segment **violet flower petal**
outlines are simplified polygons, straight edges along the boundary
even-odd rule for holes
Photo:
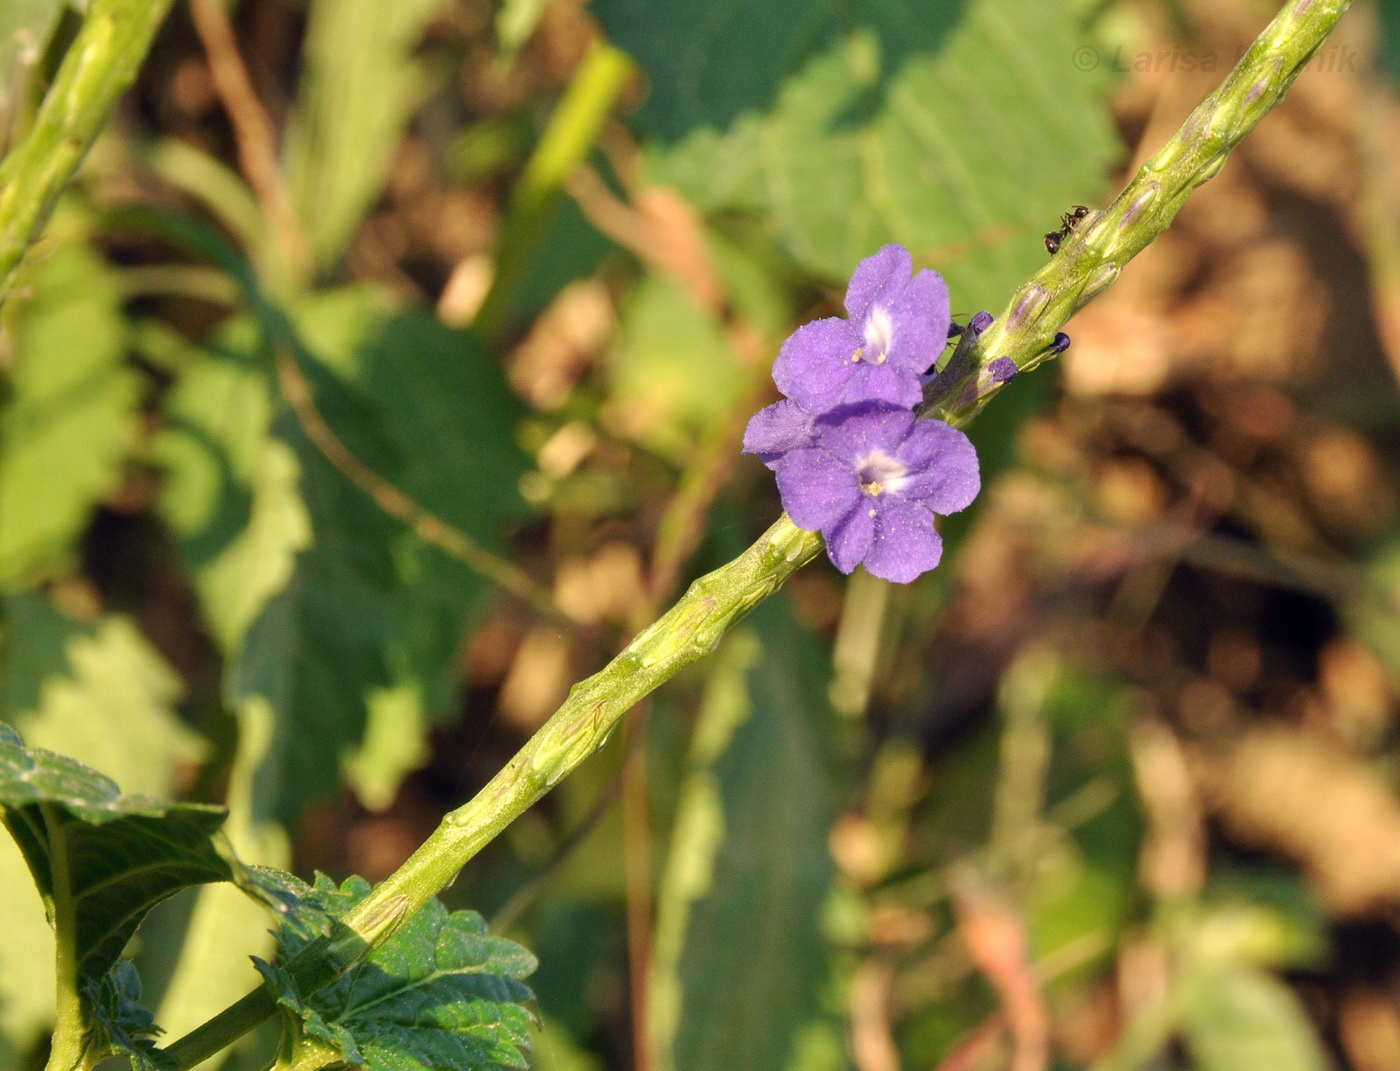
[[[880,402],[910,410],[923,399],[923,382],[921,376],[890,364],[876,365],[858,361],[854,367],[843,389],[834,400],[836,404],[857,404],[865,402]]]
[[[808,531],[824,530],[838,524],[863,498],[855,471],[822,449],[808,448],[787,453],[777,462],[774,470],[783,505],[797,526]]]
[[[869,508],[862,501],[837,525],[825,532],[828,556],[838,570],[848,575],[865,559],[871,548],[875,531],[875,509]]]
[[[878,507],[873,541],[864,559],[865,568],[875,576],[897,583],[907,583],[937,566],[942,557],[942,540],[934,525],[934,515],[921,505],[906,500],[890,499]]]
[[[773,368],[773,378],[781,392],[810,412],[819,412],[830,406],[841,394],[858,365],[853,358],[862,345],[862,339],[847,321],[834,317],[811,322],[800,328],[783,343]]]
[[[743,453],[757,455],[770,468],[784,453],[811,445],[813,417],[794,402],[784,399],[761,410],[752,417],[746,428],[743,441]]]
[[[869,405],[838,408],[820,417],[813,425],[814,442],[844,463],[852,472],[863,456],[876,449],[894,456],[916,422],[910,410],[884,406]]]
[[[885,246],[859,263],[849,282],[844,303],[851,322],[859,328],[873,300],[891,290],[896,293],[908,283],[912,268],[911,254],[901,245],[893,243]]]
[[[929,269],[920,271],[892,302],[889,313],[893,326],[893,339],[887,363],[921,375],[935,363],[946,347],[950,321],[950,299],[947,285],[941,276]]]
[[[942,421],[922,420],[915,423],[895,456],[908,468],[908,475],[899,495],[903,498],[916,501],[937,514],[944,515],[960,511],[970,505],[980,489],[979,465],[975,449],[965,434]]]

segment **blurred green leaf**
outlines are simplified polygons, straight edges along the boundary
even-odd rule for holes
[[[1084,969],[1095,970],[1115,946],[1133,908],[1143,827],[1126,748],[1126,714],[1131,702],[1115,682],[1068,662],[1057,662],[1057,671],[1045,696],[1042,714],[1054,735],[1046,773],[1047,819],[1065,823],[1048,827],[1054,834],[1030,864],[1034,877],[1029,899],[1031,936],[1036,959],[1047,960],[1079,953]],[[1059,977],[1071,985],[1084,970],[1072,970]]]
[[[1330,1066],[1304,1009],[1292,991],[1276,978],[1260,970],[1241,968],[1210,973],[1197,982],[1182,1018],[1182,1030],[1188,1051],[1199,1071],[1326,1071]]]
[[[501,549],[502,533],[529,511],[517,488],[531,462],[515,442],[515,427],[524,412],[507,387],[503,374],[472,335],[446,327],[426,312],[412,309],[394,312],[361,303],[347,303],[337,315],[359,332],[351,344],[341,343],[341,374],[367,410],[367,417],[391,455],[396,485],[421,506],[490,549]],[[456,653],[465,631],[489,593],[489,584],[459,561],[413,537],[404,537],[395,544],[394,620],[399,651],[392,694],[376,699],[396,710],[395,723],[410,728],[405,689],[416,692],[431,718],[451,709],[455,685]],[[319,338],[329,341],[330,323],[303,319],[309,342],[317,352],[336,352],[316,345]]]
[[[457,647],[490,588],[476,573],[410,534],[328,461],[288,410],[271,423],[272,442],[289,450],[301,475],[300,499],[310,520],[311,542],[297,553],[291,574],[253,622],[234,665],[232,693],[237,700],[263,697],[276,715],[271,747],[256,779],[254,818],[294,822],[306,800],[334,792],[344,767],[367,803],[381,807],[392,801],[399,779],[420,761],[429,718],[453,707]],[[529,464],[513,440],[519,410],[498,368],[470,336],[444,327],[424,312],[396,310],[381,292],[364,286],[320,293],[298,305],[294,319],[307,348],[296,352],[323,418],[357,457],[423,507],[487,546],[499,546],[501,531],[526,510],[516,485]],[[296,501],[284,484],[274,484],[268,539],[283,554],[295,547]],[[239,472],[243,424],[255,419],[266,387],[254,388],[254,402],[233,415],[226,470]],[[202,512],[245,516],[242,539],[252,539],[261,489],[246,503]],[[247,576],[262,575],[272,589],[271,555],[249,546]],[[248,582],[230,568],[226,589],[235,596],[249,597]],[[198,478],[185,498],[200,498]],[[201,483],[216,483],[217,472],[209,472]]]
[[[83,627],[60,614],[41,596],[24,594],[4,599],[6,637],[0,669],[0,717],[17,727],[33,747],[49,748],[110,772],[139,795],[167,796],[173,793],[181,767],[203,757],[202,740],[180,720],[173,709],[183,690],[173,671],[127,619],[110,615],[91,627]]]
[[[0,814],[23,854],[56,927],[72,925],[80,990],[99,985],[148,911],[157,903],[181,889],[206,882],[231,881],[284,914],[302,909],[275,875],[249,869],[234,860],[217,836],[225,811],[217,806],[169,803],[122,793],[112,780],[73,759],[44,750],[28,748],[12,729],[0,722]],[[55,851],[63,852],[61,868],[55,866]]]
[[[676,283],[658,274],[648,274],[639,282],[623,310],[620,335],[607,363],[613,424],[630,437],[681,464],[694,450],[697,435],[728,412],[744,387],[744,372],[731,352],[719,321]]]
[[[368,698],[367,709],[368,718],[361,743],[344,758],[343,767],[345,778],[365,807],[374,811],[383,811],[393,804],[400,784],[405,776],[423,764],[430,757],[426,736],[428,730],[424,696],[416,683],[404,679],[388,687],[374,689]]]
[[[834,725],[824,693],[829,671],[819,648],[776,598],[758,607],[745,626],[730,636],[712,675],[699,722],[660,895],[651,987],[653,1061],[660,1071],[732,1071],[789,1067],[801,1037],[820,1015],[819,998],[829,972],[821,921],[832,875],[827,839],[836,808],[828,753]]]
[[[171,707],[181,690],[173,673],[126,620],[113,617],[86,628],[61,614],[41,596],[20,593],[3,600],[4,644],[0,654],[0,718],[21,728],[34,745],[50,748],[112,771],[138,793],[160,796],[172,794],[181,766],[202,753],[201,741],[179,721]],[[6,940],[0,950],[0,1028],[21,1047],[28,1047],[52,1021],[54,1002],[52,933],[40,898],[20,852],[8,837],[0,837],[0,901],[5,904]],[[266,926],[266,912],[253,906]]]
[[[5,906],[5,940],[0,946],[0,1036],[12,1045],[17,1057],[36,1043],[52,1027],[55,1001],[54,944],[42,902],[18,846],[7,836],[0,836],[0,900]],[[8,1066],[0,1051],[0,1068]]]
[[[512,61],[515,55],[533,33],[550,0],[502,0],[495,16],[494,25],[503,60]]]
[[[501,529],[528,512],[516,484],[530,464],[514,440],[516,424],[523,413],[496,365],[473,336],[446,327],[425,311],[405,310],[368,325],[352,352],[349,380],[362,397],[399,464],[402,489],[418,503],[482,543],[499,545]]]
[[[300,468],[294,453],[284,442],[269,436],[273,407],[265,371],[238,354],[252,349],[251,324],[237,323],[207,350],[191,349],[184,359],[179,381],[165,399],[167,423],[152,451],[165,473],[158,505],[178,536],[194,575],[201,611],[226,657],[235,654],[249,626],[272,596],[285,588],[292,575],[296,555],[311,543],[310,519],[298,491]]]
[[[181,548],[192,569],[203,615],[230,662],[229,694],[240,705],[259,697],[275,715],[250,803],[251,822],[293,822],[306,799],[332,792],[338,782],[340,758],[360,739],[367,692],[388,680],[383,656],[393,525],[309,443],[289,411],[277,412],[259,331],[253,321],[239,320],[226,327],[206,351],[191,354],[179,383],[167,399],[168,425],[154,452],[168,474],[159,505],[181,539]]]
[[[37,68],[55,26],[67,0],[7,0],[0,7],[0,150],[5,146],[7,128],[21,106],[31,72]]]
[[[260,697],[276,713],[272,743],[255,779],[253,815],[258,823],[272,818],[286,825],[295,824],[306,801],[331,795],[339,784],[341,760],[363,738],[368,693],[390,681],[386,660],[390,626],[388,594],[392,569],[388,545],[393,532],[385,517],[308,443],[288,413],[274,425],[298,454],[303,472],[303,492],[312,521],[315,543],[298,556],[290,584],[268,602],[250,628],[231,676],[230,691],[239,705]]]
[[[138,378],[123,365],[124,330],[117,287],[109,270],[95,254],[83,245],[63,245],[29,274],[27,300],[14,300],[6,311],[6,329],[12,334],[14,361],[9,378],[10,395],[0,413],[0,591],[54,570],[68,557],[95,504],[116,487],[121,477],[123,459],[134,435],[138,400]]]
[[[830,13],[831,0],[752,0],[738,4],[717,0],[595,0],[591,9],[615,44],[629,52],[647,72],[650,92],[636,120],[674,141],[696,126],[725,129],[742,114],[766,108],[778,92],[781,80],[809,53],[814,35]]]
[[[490,936],[481,915],[470,911],[449,912],[434,899],[407,920],[361,964],[307,998],[298,993],[290,973],[265,961],[257,964],[283,1011],[288,1035],[277,1068],[302,1070],[349,1065],[380,1071],[485,1071],[499,1067],[526,1068],[531,1014],[521,1005],[532,996],[521,980],[535,970],[534,956],[511,940]],[[371,886],[360,878],[350,878],[340,887],[321,875],[316,884],[317,901],[332,915],[340,915],[368,895]],[[304,947],[304,941],[293,934],[282,935],[282,963]]]
[[[528,269],[513,302],[512,315],[523,323],[528,317],[536,315],[570,283],[596,273],[617,246],[599,231],[584,217],[574,198],[563,198],[553,212],[538,249],[529,259]]]
[[[317,264],[328,265],[338,257],[382,189],[401,132],[427,90],[424,66],[412,57],[427,24],[445,8],[444,0],[402,0],[388,4],[375,0],[316,0],[311,9],[303,52],[303,70],[295,119],[289,135],[289,181],[300,218],[309,235]]]
[[[541,1017],[537,1041],[532,1044],[532,1071],[603,1071],[604,1065],[600,1058],[580,1045],[565,1028],[545,1017]]]
[[[1377,7],[1380,18],[1380,59],[1385,70],[1393,78],[1400,77],[1400,0],[1379,0]]]
[[[1118,149],[1099,81],[1072,69],[1078,22],[1067,5],[1030,0],[971,0],[965,10],[930,0],[854,4],[840,33],[813,38],[814,50],[781,88],[770,112],[742,116],[729,130],[697,129],[672,148],[654,152],[653,179],[675,185],[704,210],[747,209],[765,214],[786,251],[815,274],[834,281],[845,278],[861,258],[891,240],[907,245],[918,262],[936,267],[947,276],[956,310],[997,309],[1014,286],[1044,261],[1041,236],[1073,201],[1094,198]],[[655,26],[666,22],[656,5],[649,5]]]

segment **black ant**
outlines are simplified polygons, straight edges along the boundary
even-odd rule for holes
[[[1082,205],[1075,205],[1071,212],[1063,213],[1061,226],[1058,230],[1046,233],[1044,239],[1047,250],[1052,256],[1059,251],[1061,245],[1077,228],[1078,223],[1090,214],[1090,209]]]

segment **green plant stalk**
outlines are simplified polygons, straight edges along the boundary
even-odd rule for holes
[[[62,817],[51,804],[41,804],[48,844],[51,867],[51,905],[55,935],[56,1000],[55,1023],[46,1071],[72,1071],[83,1063],[86,1023],[78,986],[78,967],[76,951],[77,927],[71,877]]]
[[[116,101],[134,79],[172,0],[91,0],[88,12],[27,135],[0,164],[0,306],[4,303],[27,251],[47,221],[61,193],[103,127]]]
[[[566,180],[588,155],[631,74],[633,65],[625,53],[599,39],[594,42],[580,65],[512,193],[503,227],[493,282],[472,324],[472,330],[485,340],[492,340],[504,325],[506,315],[528,273],[535,252],[549,226]]]
[[[1027,371],[1051,356],[1054,336],[1078,309],[1113,283],[1123,265],[1165,230],[1190,191],[1218,172],[1230,150],[1275,105],[1346,9],[1351,0],[1291,0],[1264,31],[1217,91],[1205,100],[1108,208],[1090,217],[1041,272],[1016,292],[1005,313],[984,335],[960,381],[930,413],[960,427],[972,419],[996,390],[987,367],[1005,356]],[[477,852],[604,743],[612,727],[629,708],[685,666],[713,651],[726,631],[822,550],[821,536],[798,529],[785,514],[737,559],[697,580],[675,606],[641,634],[603,670],[575,686],[559,710],[475,798],[451,813],[413,855],[343,921],[353,929],[363,930],[391,904],[405,902],[410,915],[446,887]],[[270,997],[254,992],[168,1049],[178,1068],[188,1068],[223,1047],[274,1010]],[[292,966],[298,979],[324,976],[310,962]]]

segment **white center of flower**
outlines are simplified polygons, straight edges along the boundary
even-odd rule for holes
[[[858,477],[862,491],[872,496],[878,496],[884,493],[898,493],[907,481],[907,469],[903,464],[877,447],[860,459],[857,468]]]
[[[870,363],[883,364],[887,358],[893,339],[894,326],[888,311],[877,305],[873,305],[867,314],[863,330],[865,345],[859,353]]]

